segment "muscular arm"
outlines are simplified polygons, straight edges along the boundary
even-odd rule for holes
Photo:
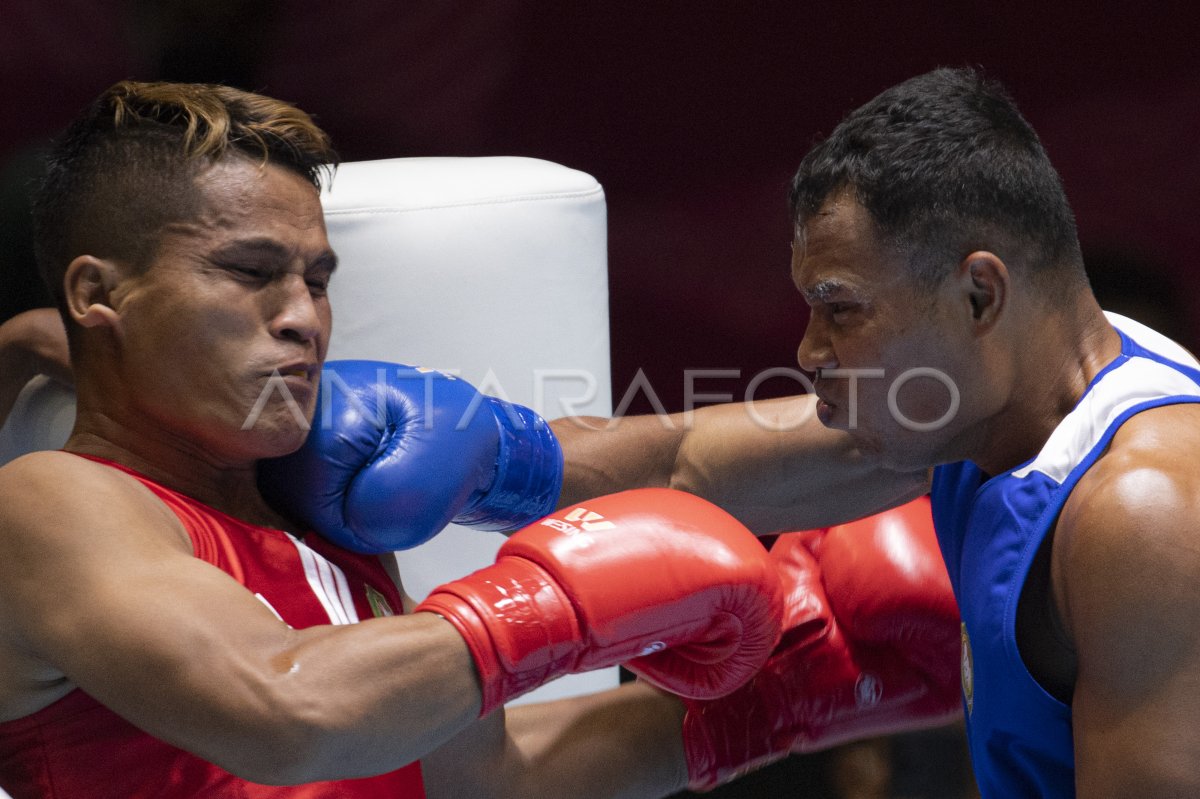
[[[515,706],[489,717],[422,761],[429,799],[450,799],[466,796],[482,799],[556,799],[569,796],[575,799],[667,796],[683,789],[688,779],[681,738],[684,709],[680,701],[637,682],[597,694],[545,703]]]
[[[1193,405],[1188,411],[1162,409],[1145,413],[1125,425],[1110,451],[1075,490],[1056,532],[1054,578],[1065,626],[1076,648],[1079,665],[1073,704],[1078,794],[1094,798],[1200,796],[1200,729],[1195,722],[1200,713],[1200,542],[1196,520],[1200,518],[1200,479],[1190,454],[1200,442],[1195,432],[1200,415]],[[1153,430],[1154,416],[1177,419],[1173,427]]]
[[[63,453],[37,453],[7,465],[0,476],[0,673],[34,675],[37,680],[5,681],[0,706],[9,718],[29,712],[30,684],[69,681],[148,732],[254,781],[287,783],[380,773],[421,757],[475,721],[480,705],[479,689],[467,648],[450,624],[431,614],[375,619],[352,625],[291,630],[230,576],[192,556],[190,542],[175,517],[139,484],[119,473]]]
[[[696,411],[689,418],[683,414],[627,417],[615,420],[577,417],[556,420],[552,426],[563,447],[566,467],[561,504],[570,504],[594,496],[640,486],[667,486],[693,492],[725,508],[758,534],[826,526],[864,516],[900,504],[928,490],[928,472],[904,473],[887,470],[855,448],[847,434],[826,428],[816,417],[811,395],[781,399],[710,406]]]

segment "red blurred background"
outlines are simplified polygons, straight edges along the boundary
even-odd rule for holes
[[[1196,13],[1188,4],[1135,5],[1105,0],[1075,7],[1041,2],[982,3],[678,2],[424,2],[235,0],[2,0],[0,22],[0,150],[9,208],[30,147],[40,144],[104,87],[121,78],[224,81],[290,100],[319,118],[347,160],[424,155],[526,155],[554,160],[597,176],[608,194],[614,392],[619,400],[640,368],[668,409],[681,407],[685,369],[736,369],[742,378],[703,380],[698,389],[738,395],[760,369],[793,364],[806,313],[788,278],[787,181],[806,148],[851,109],[891,84],[939,65],[977,65],[1005,83],[1041,134],[1077,212],[1084,249],[1111,306],[1139,299],[1145,314],[1189,344],[1197,338],[1193,254],[1200,246],[1193,214],[1200,204],[1200,58],[1196,53]],[[35,301],[25,286],[16,224],[4,226],[0,294],[6,316]],[[793,391],[796,384],[771,380],[758,396]],[[631,409],[649,408],[640,396]]]
[[[523,155],[549,159],[593,174],[608,197],[614,405],[642,369],[662,405],[676,411],[684,402],[685,370],[735,369],[740,377],[701,380],[699,391],[741,396],[756,373],[792,365],[807,314],[788,277],[790,228],[785,199],[788,180],[806,149],[847,112],[894,83],[938,66],[977,65],[1006,84],[1043,139],[1076,211],[1086,260],[1103,304],[1154,324],[1194,349],[1200,338],[1195,255],[1200,249],[1200,72],[1197,13],[1191,4],[1053,3],[677,2],[609,2],[302,0],[0,0],[0,319],[47,301],[35,278],[28,245],[25,185],[37,167],[37,149],[97,93],[120,78],[222,81],[289,100],[318,117],[346,160],[435,155]],[[971,794],[959,737],[893,742],[892,796],[949,796],[951,783]],[[754,776],[721,796],[792,794],[812,786],[811,771],[797,765],[790,772]],[[793,392],[796,384],[776,379],[763,385],[757,396]],[[651,410],[647,397],[638,394],[629,410]],[[871,772],[872,748],[858,774]]]

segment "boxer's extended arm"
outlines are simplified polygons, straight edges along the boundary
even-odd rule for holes
[[[1189,414],[1160,409],[1137,416],[1123,427],[1109,452],[1075,489],[1056,529],[1052,568],[1057,607],[1077,653],[1078,671],[1072,707],[1078,795],[1103,799],[1128,796],[1167,797],[1200,795],[1200,730],[1195,721],[1200,712],[1200,543],[1196,520],[1200,518],[1200,480],[1192,453],[1200,443],[1194,406]],[[1168,415],[1180,421],[1138,452],[1128,452],[1122,440],[1156,415]]]
[[[688,701],[683,734],[692,789],[705,790],[793,753],[815,751],[853,740],[943,724],[961,714],[959,614],[934,535],[928,499],[922,499],[845,526],[781,535],[770,551],[787,589],[783,638],[767,663],[751,681],[731,695],[707,702]]]
[[[484,714],[554,677],[623,663],[647,680],[681,695],[708,699],[728,693],[751,677],[764,662],[778,638],[782,603],[780,575],[765,550],[743,525],[713,504],[686,493],[664,489],[638,489],[600,497],[558,512],[516,533],[498,551],[495,564],[434,589],[415,609],[436,612],[453,623],[470,646],[483,689]]]
[[[18,396],[27,382],[38,374],[45,374],[65,382],[71,381],[71,371],[65,330],[58,312],[48,307],[23,312],[0,324],[0,427],[4,423]]]
[[[27,714],[41,684],[46,705],[73,684],[148,732],[254,781],[288,783],[362,775],[394,769],[428,752],[477,719],[481,696],[467,647],[452,625],[432,614],[375,619],[349,625],[292,630],[230,576],[193,556],[189,539],[176,518],[144,488],[118,472],[63,453],[38,453],[11,463],[0,472],[0,666],[10,676],[13,663],[24,666],[29,680],[5,680],[0,706],[6,718]]]
[[[562,452],[547,423],[531,409],[481,394],[467,381],[439,371],[379,361],[327,361],[322,375],[318,417],[301,449],[283,457],[259,463],[259,486],[268,501],[287,516],[352,551],[377,554],[415,547],[437,534],[450,522],[478,529],[513,532],[553,511],[561,487]]]
[[[469,796],[491,799],[553,797],[656,797],[676,793],[692,778],[703,788],[796,751],[822,749],[850,739],[940,723],[961,710],[958,682],[958,619],[947,577],[938,556],[930,524],[928,503],[922,500],[878,517],[829,531],[815,531],[782,537],[771,552],[790,590],[785,620],[791,626],[763,673],[733,695],[710,703],[683,702],[640,683],[577,699],[507,708],[507,726],[491,715],[422,761],[430,798]],[[869,670],[880,694],[866,707],[855,701],[863,668]],[[831,571],[824,574],[809,546]]]
[[[649,415],[610,420],[588,417],[570,417],[557,420],[551,425],[564,450],[565,474],[560,504],[570,504],[583,498],[639,486],[668,486],[700,495],[726,509],[758,534],[821,527],[843,522],[897,505],[928,491],[928,472],[904,473],[887,470],[871,457],[859,451],[846,433],[824,427],[816,416],[811,395],[773,400],[709,406],[691,414]]]
[[[62,452],[26,455],[0,472],[0,673],[22,672],[0,688],[0,718],[19,718],[59,698],[73,684],[149,733],[253,781],[286,784],[384,773],[429,753],[489,709],[557,675],[625,662],[657,682],[692,696],[713,696],[734,689],[764,662],[779,633],[780,581],[765,551],[743,526],[709,503],[680,492],[642,491],[594,500],[574,527],[571,514],[519,531],[502,547],[496,564],[434,590],[412,616],[372,619],[356,624],[291,630],[231,576],[193,556],[190,540],[176,517],[144,487],[120,472]]]
[[[615,689],[582,697],[511,707],[480,721],[421,762],[429,799],[455,799],[466,796],[481,799],[534,799],[638,797],[645,799],[671,795],[686,787],[687,773],[681,740],[683,705],[678,699],[640,683],[627,683]]]

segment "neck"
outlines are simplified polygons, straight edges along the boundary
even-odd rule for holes
[[[139,424],[136,430],[115,418],[81,406],[77,413],[75,428],[64,447],[66,451],[104,458],[128,467],[154,481],[246,522],[279,529],[292,529],[294,525],[267,504],[257,487],[257,461],[252,459],[226,459],[197,442]]]
[[[975,455],[970,458],[987,474],[998,474],[1013,468],[1035,456],[1061,421],[1076,405],[1098,373],[1120,354],[1120,337],[1089,293],[1071,308],[1043,312],[1042,323],[1019,332],[1019,339],[1029,344],[1013,348],[1014,378],[1008,387],[1008,401],[986,424]]]

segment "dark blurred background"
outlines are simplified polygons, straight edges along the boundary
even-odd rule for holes
[[[682,407],[685,369],[738,369],[741,377],[702,380],[700,390],[740,395],[756,373],[791,364],[807,315],[788,278],[787,182],[806,148],[850,110],[893,83],[938,66],[977,65],[1006,84],[1040,135],[1066,183],[1097,292],[1106,306],[1142,318],[1193,348],[1197,340],[1196,255],[1200,248],[1200,64],[1197,13],[1189,3],[1051,3],[673,2],[540,2],[512,0],[386,3],[375,0],[0,0],[0,319],[48,302],[34,275],[26,237],[26,183],[37,173],[39,149],[79,108],[110,83],[123,78],[223,82],[293,101],[331,132],[345,160],[437,155],[524,155],[549,159],[593,174],[608,197],[614,402],[620,401],[640,368],[667,409]],[[948,788],[912,787],[904,764],[931,748],[959,757],[956,737],[932,740],[888,742],[845,756],[892,769],[887,789],[830,788],[838,765],[822,764],[821,788],[792,777],[795,795],[949,797]],[[795,391],[795,383],[768,381],[757,396]],[[745,795],[791,795],[761,786]],[[629,410],[650,410],[644,395]]]

